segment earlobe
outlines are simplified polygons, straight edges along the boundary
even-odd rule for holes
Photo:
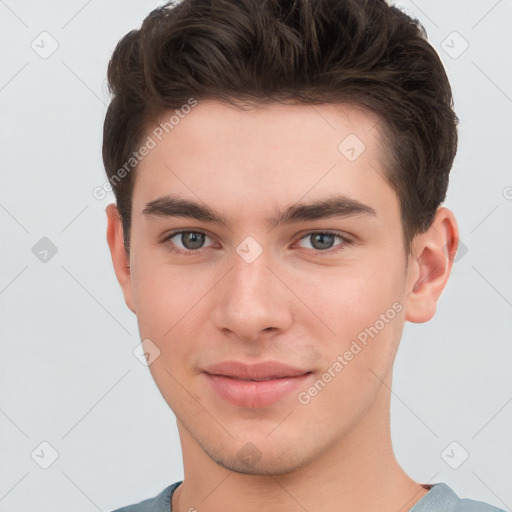
[[[121,217],[115,204],[109,204],[106,209],[107,219],[107,240],[111,254],[113,264],[116,276],[120,285],[127,305],[130,310],[135,313],[135,310],[132,291],[132,284],[130,268],[130,263],[124,245],[123,229]]]
[[[459,242],[459,235],[455,216],[448,208],[440,207],[437,211],[431,227],[424,233],[418,235],[414,242],[413,254],[409,263],[406,304],[406,320],[411,322],[418,323],[426,322],[432,319],[436,312],[437,304],[442,292],[446,285],[452,268]]]

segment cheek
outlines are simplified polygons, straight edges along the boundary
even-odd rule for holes
[[[137,320],[141,339],[150,339],[157,345],[160,350],[164,360],[170,365],[179,360],[185,360],[188,354],[193,352],[201,338],[200,331],[205,322],[205,312],[203,307],[204,299],[215,281],[215,276],[200,274],[194,271],[193,265],[185,266],[181,269],[175,266],[153,260],[139,258],[132,277],[133,290],[137,313]]]
[[[396,303],[401,301],[405,284],[405,276],[401,276],[397,268],[390,266],[382,268],[366,264],[360,267],[353,266],[337,273],[333,273],[323,287],[319,286],[318,281],[305,288],[307,292],[308,302],[315,311],[335,333],[343,338],[355,336],[361,330],[372,325]],[[397,307],[390,313],[394,318]]]
[[[376,381],[375,374],[384,376],[392,365],[400,339],[404,321],[403,292],[405,288],[405,276],[400,265],[386,265],[384,269],[375,263],[351,268],[322,299],[322,318],[336,334],[323,341],[323,352],[328,355],[328,368],[337,361],[338,356],[342,357],[343,370],[338,375],[343,376],[337,380],[338,385],[343,386],[359,382],[363,389],[372,389]]]
[[[337,334],[329,339],[316,338],[322,344],[325,366],[314,386],[304,391],[302,404],[311,400],[311,408],[306,410],[314,414],[321,414],[322,420],[329,428],[336,429],[341,418],[356,422],[373,403],[393,363],[403,327],[403,309],[400,289],[401,277],[398,269],[390,267],[387,272],[352,272],[343,280],[344,286],[331,295],[331,302],[324,301],[323,318]],[[351,411],[351,415],[347,415],[347,411]]]

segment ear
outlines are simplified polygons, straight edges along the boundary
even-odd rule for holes
[[[124,246],[123,229],[121,217],[115,204],[109,204],[106,209],[107,217],[107,240],[110,250],[115,273],[122,290],[126,304],[131,311],[135,313],[135,309],[132,292],[132,285],[129,260]]]
[[[459,243],[459,234],[455,216],[448,208],[440,207],[437,211],[431,227],[424,233],[417,235],[413,243],[413,250],[409,260],[407,285],[406,312],[405,320],[416,323],[426,322],[432,319],[435,314],[439,298],[448,280],[456,254]]]

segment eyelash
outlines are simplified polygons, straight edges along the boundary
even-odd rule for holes
[[[314,234],[329,235],[335,236],[343,240],[343,243],[339,244],[333,248],[325,250],[318,250],[312,249],[315,253],[324,255],[326,254],[333,255],[338,253],[345,249],[347,245],[351,245],[354,243],[349,239],[337,232],[328,230],[323,230],[321,231],[312,231],[307,233],[299,239],[299,241]],[[185,250],[178,249],[172,244],[171,239],[179,235],[187,233],[197,233],[207,235],[204,231],[196,230],[179,230],[168,235],[163,239],[161,243],[170,245],[169,252],[180,255],[191,256],[199,253],[202,249],[194,250]]]

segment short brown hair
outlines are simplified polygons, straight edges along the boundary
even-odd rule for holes
[[[236,105],[294,101],[308,104],[343,103],[358,105],[378,114],[383,123],[383,138],[387,159],[386,177],[397,194],[400,204],[405,250],[409,253],[413,236],[430,228],[437,208],[445,199],[450,172],[457,147],[457,118],[454,112],[450,85],[439,56],[427,40],[423,27],[397,8],[387,5],[384,0],[185,0],[175,5],[171,3],[152,11],[145,19],[140,29],[129,32],[117,44],[108,67],[108,81],[112,98],[106,114],[103,137],[103,159],[108,179],[112,185],[123,225],[125,248],[129,254],[132,196],[136,167],[133,172],[123,172],[123,180],[115,173],[128,162],[147,134],[147,127],[166,111],[180,108],[191,100],[216,99]]]

